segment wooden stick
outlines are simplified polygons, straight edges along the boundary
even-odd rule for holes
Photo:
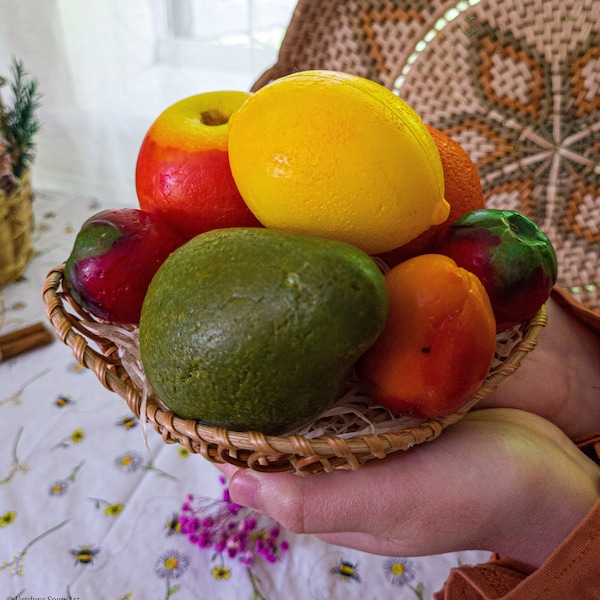
[[[34,324],[11,332],[0,336],[0,346],[6,342],[11,342],[30,335],[35,333],[39,333],[47,330],[42,322],[39,322]]]
[[[48,329],[40,322],[34,324],[1,336],[0,337],[0,362],[24,352],[30,350],[46,345],[52,342],[54,338]]]

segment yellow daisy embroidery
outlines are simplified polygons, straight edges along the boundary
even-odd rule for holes
[[[223,565],[216,565],[211,571],[211,573],[215,579],[220,580],[225,579],[229,579],[231,576],[231,570],[227,567]]]
[[[108,516],[116,516],[120,514],[123,510],[125,506],[121,503],[113,503],[111,504],[110,504],[104,508],[104,514]]]
[[[9,511],[5,513],[3,514],[5,515],[0,516],[0,527],[5,527],[13,523],[15,519],[16,515],[16,511]]]

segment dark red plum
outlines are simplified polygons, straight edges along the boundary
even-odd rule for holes
[[[472,272],[480,279],[488,293],[497,322],[497,330],[502,331],[531,318],[547,300],[557,277],[557,261],[554,249],[549,239],[534,222],[519,212],[494,209],[479,209],[458,218],[439,240],[434,251],[449,256],[460,266]]]
[[[67,290],[78,304],[100,320],[116,323],[138,324],[142,305],[148,286],[155,273],[170,253],[183,244],[184,240],[159,218],[149,213],[133,208],[122,208],[103,211],[89,218],[82,226],[77,236],[71,253],[65,264],[64,279]]]

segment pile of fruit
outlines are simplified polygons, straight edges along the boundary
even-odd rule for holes
[[[356,76],[330,71],[305,71],[278,79],[255,93],[221,91],[196,95],[171,105],[154,121],[142,143],[135,172],[139,207],[105,211],[87,220],[79,233],[65,267],[65,286],[77,303],[101,321],[139,325],[139,350],[147,380],[163,403],[178,416],[229,429],[278,435],[290,432],[317,417],[336,402],[351,372],[369,397],[396,414],[427,418],[454,411],[470,400],[486,378],[494,359],[497,333],[531,318],[547,299],[557,276],[556,258],[551,243],[532,221],[518,212],[486,209],[476,169],[463,149],[449,137],[424,122],[401,98],[377,83]]]

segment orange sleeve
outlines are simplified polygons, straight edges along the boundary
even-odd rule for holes
[[[488,564],[473,566],[466,566],[452,570],[444,588],[434,596],[434,600],[546,600],[585,599],[600,598],[600,569],[598,568],[600,555],[600,499],[586,518],[554,552],[542,567],[537,570],[516,561],[494,555]]]

